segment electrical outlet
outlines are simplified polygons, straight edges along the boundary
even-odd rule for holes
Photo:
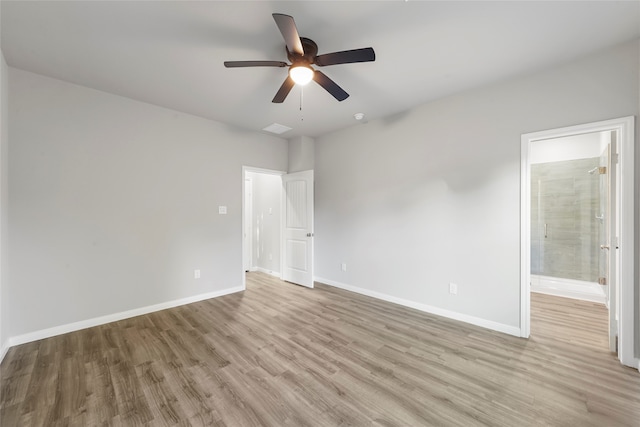
[[[345,263],[341,263],[341,270],[345,272],[347,271],[347,264]]]
[[[201,277],[201,273],[199,269],[195,269],[197,270],[194,270],[194,277],[195,279],[199,279]]]
[[[449,293],[455,295],[457,295],[458,291],[458,285],[454,283],[449,283]]]

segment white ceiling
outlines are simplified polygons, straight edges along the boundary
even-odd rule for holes
[[[549,67],[640,36],[640,1],[487,2],[349,1],[253,1],[200,1],[49,1],[41,2],[1,0],[1,45],[7,63],[11,66],[191,114],[255,130],[275,122],[294,128],[281,136],[288,138],[303,135],[314,137],[356,124],[352,114],[363,111],[369,120],[397,114],[418,105],[465,90]],[[340,103],[313,82],[304,88],[303,108],[300,112],[300,90],[296,86],[282,105],[270,102],[286,76],[286,68],[255,68],[227,69],[222,65],[225,60],[286,60],[284,42],[271,16],[274,11],[294,16],[300,35],[314,40],[319,45],[319,54],[371,46],[376,50],[376,62],[323,67],[323,71],[352,95]]]

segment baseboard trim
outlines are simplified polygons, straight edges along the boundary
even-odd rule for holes
[[[255,271],[264,273],[275,277],[280,278],[281,277],[280,272],[276,272],[271,270],[265,269],[261,267],[257,267],[256,266]]]
[[[10,347],[8,344],[5,343],[4,342],[0,348],[0,362],[1,364]]]
[[[396,297],[354,286],[315,276],[314,280],[327,285],[379,299],[411,308],[428,313],[471,324],[499,332],[519,337],[521,333],[520,328],[456,312]]]
[[[240,286],[197,295],[139,308],[94,318],[41,330],[9,338],[6,352],[10,347],[51,337],[88,328],[134,317],[179,306],[243,291],[245,287]]]

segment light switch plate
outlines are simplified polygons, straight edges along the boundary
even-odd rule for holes
[[[219,206],[219,214],[222,215],[227,214],[227,207],[225,206]]]

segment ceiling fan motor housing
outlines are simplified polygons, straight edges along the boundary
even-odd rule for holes
[[[289,61],[293,64],[301,62],[305,62],[308,64],[313,64],[315,61],[315,57],[317,56],[318,48],[317,44],[312,40],[307,38],[301,37],[300,40],[301,41],[304,53],[303,55],[299,55],[294,52],[290,52],[287,46],[285,46],[286,51]]]

